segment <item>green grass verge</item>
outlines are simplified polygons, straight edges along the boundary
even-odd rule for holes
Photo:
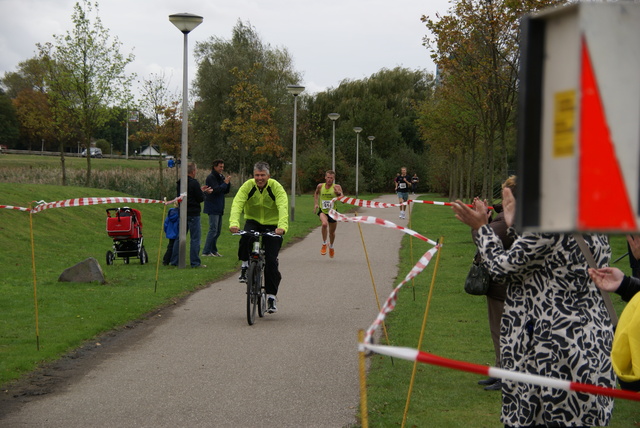
[[[0,209],[0,257],[2,269],[0,282],[0,385],[35,369],[39,364],[56,359],[97,335],[126,324],[178,299],[186,294],[238,270],[237,251],[238,237],[227,233],[221,233],[217,246],[223,258],[204,258],[207,269],[179,269],[161,266],[156,285],[156,268],[159,247],[162,256],[168,243],[162,234],[163,204],[131,204],[142,212],[144,243],[150,259],[148,264],[140,265],[136,258],[127,266],[118,258],[112,266],[106,266],[105,256],[113,242],[106,232],[106,209],[117,205],[102,205],[51,209],[32,215],[38,312],[38,333],[36,323],[29,213]],[[128,196],[114,191],[76,187],[0,183],[0,204],[27,207],[31,201],[44,200],[48,202],[88,196]],[[108,284],[57,282],[62,271],[89,257],[97,258],[103,269]],[[284,245],[302,237],[320,224],[313,212],[313,195],[304,195],[296,198],[296,218],[285,237]],[[203,237],[208,229],[208,217],[202,216]],[[223,230],[228,230],[228,216],[223,222]]]
[[[413,207],[411,228],[434,240],[444,237],[424,334],[421,350],[445,357],[486,365],[494,365],[493,349],[488,324],[485,297],[466,295],[462,287],[474,252],[469,229],[455,218],[450,207],[421,204]],[[418,363],[405,426],[429,426],[442,428],[466,426],[479,427],[502,427],[499,420],[501,404],[500,392],[485,391],[476,382],[482,378],[476,375]],[[370,426],[400,426],[403,419],[414,363],[377,355],[371,357],[368,379],[368,415]],[[406,284],[399,295],[396,310],[387,317],[387,328],[391,345],[417,348],[430,287],[436,263],[435,257],[424,272],[411,283]],[[396,283],[389,286],[387,293],[400,282],[418,259],[430,246],[419,240],[404,237],[401,253],[401,264]],[[636,402],[616,400],[611,427],[633,427],[640,418],[640,410]],[[613,260],[627,252],[623,236],[611,237]],[[619,314],[625,304],[616,296],[612,296]],[[615,265],[628,272],[628,258]],[[446,201],[431,195],[424,195],[420,199]],[[388,296],[381,291],[382,300]]]

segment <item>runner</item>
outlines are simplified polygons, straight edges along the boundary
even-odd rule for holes
[[[335,171],[330,170],[325,173],[325,183],[318,184],[314,196],[315,205],[314,210],[320,218],[322,225],[321,229],[323,242],[321,249],[321,255],[326,255],[327,251],[327,235],[329,235],[329,254],[330,258],[334,258],[334,249],[335,231],[337,227],[337,222],[328,215],[328,212],[331,207],[331,201],[332,199],[343,195],[341,186],[335,183]]]
[[[402,166],[400,175],[396,177],[395,182],[395,190],[398,196],[399,202],[401,204],[408,201],[408,191],[411,185],[410,177],[407,174],[407,169]],[[400,211],[399,218],[404,219],[406,218],[406,211],[407,205],[400,205]]]

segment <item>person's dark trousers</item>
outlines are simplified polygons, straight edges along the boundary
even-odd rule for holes
[[[281,275],[279,268],[278,254],[282,244],[282,238],[276,238],[264,236],[263,241],[265,252],[265,286],[267,294],[277,295],[278,290],[281,279]],[[240,240],[238,254],[239,261],[248,261],[252,248],[252,243],[255,238],[247,235],[243,235]],[[274,225],[263,225],[253,220],[247,220],[243,229],[246,231],[273,232],[278,227]]]
[[[218,214],[209,214],[209,230],[206,238],[205,243],[202,254],[218,253],[217,245],[217,241],[221,233],[223,216]]]
[[[200,255],[200,241],[201,231],[200,216],[187,216],[187,232],[190,236],[190,243],[189,247],[190,263],[191,267],[197,267],[201,265]],[[172,256],[170,264],[176,266],[178,265],[179,261],[179,238],[175,239]]]
[[[169,265],[171,261],[173,250],[174,243],[175,239],[170,239],[167,246],[166,251],[163,257],[163,265]]]

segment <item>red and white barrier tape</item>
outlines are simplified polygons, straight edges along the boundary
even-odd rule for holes
[[[27,211],[28,213],[29,209],[27,208],[14,206],[8,205],[0,205],[0,209],[9,209],[21,211]]]
[[[483,375],[518,382],[533,384],[562,390],[607,396],[636,401],[640,401],[640,393],[558,379],[518,372],[456,360],[446,358],[409,348],[392,346],[375,345],[363,343],[358,346],[360,351],[369,350],[377,353],[411,361],[415,361]]]
[[[393,203],[381,203],[373,201],[358,199],[344,196],[333,199],[347,204],[361,207],[372,208],[389,208],[402,206],[407,205],[411,203],[416,203],[437,205],[446,206],[453,206],[454,203],[448,202],[413,200],[409,199],[407,202],[399,203],[391,204]],[[467,204],[468,207],[474,207],[471,204]],[[493,207],[489,206],[488,209],[493,209]]]
[[[409,202],[414,203],[431,204],[435,205],[448,206],[453,206],[454,204],[455,203],[447,202],[432,201],[414,200],[409,200]],[[473,208],[473,204],[466,204],[466,206]],[[486,207],[491,210],[495,208],[491,206]]]
[[[438,243],[412,230],[398,225],[394,223],[380,218],[368,216],[358,216],[350,217],[339,213],[333,209],[329,209],[329,214],[330,217],[337,221],[344,222],[358,222],[368,224],[373,224],[394,229],[399,230],[416,238],[429,243],[434,246]]]
[[[141,203],[150,204],[157,203],[169,205],[181,201],[186,195],[182,193],[181,195],[172,200],[167,202],[159,200],[142,198],[122,197],[91,197],[70,199],[47,203],[43,201],[38,201],[38,205],[31,209],[22,207],[18,207],[6,205],[0,205],[0,208],[12,209],[34,213],[38,213],[47,209],[97,205],[98,204],[113,204],[136,203]]]
[[[365,333],[364,343],[373,343],[373,335],[377,329],[383,322],[387,314],[391,312],[395,307],[397,300],[399,290],[408,282],[424,270],[438,250],[442,246],[438,244],[426,252],[414,266],[404,279],[391,293],[382,307],[377,317]]]
[[[383,203],[367,200],[363,200],[344,196],[336,198],[331,202],[337,200],[346,204],[363,207],[370,208],[386,208],[397,207],[401,206],[408,205],[409,202],[404,202],[400,204]]]

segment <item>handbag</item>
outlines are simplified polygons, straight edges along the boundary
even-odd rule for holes
[[[464,289],[466,293],[473,295],[486,295],[488,291],[490,283],[490,278],[488,272],[481,264],[479,254],[477,251],[473,261],[473,262],[465,280]]]

